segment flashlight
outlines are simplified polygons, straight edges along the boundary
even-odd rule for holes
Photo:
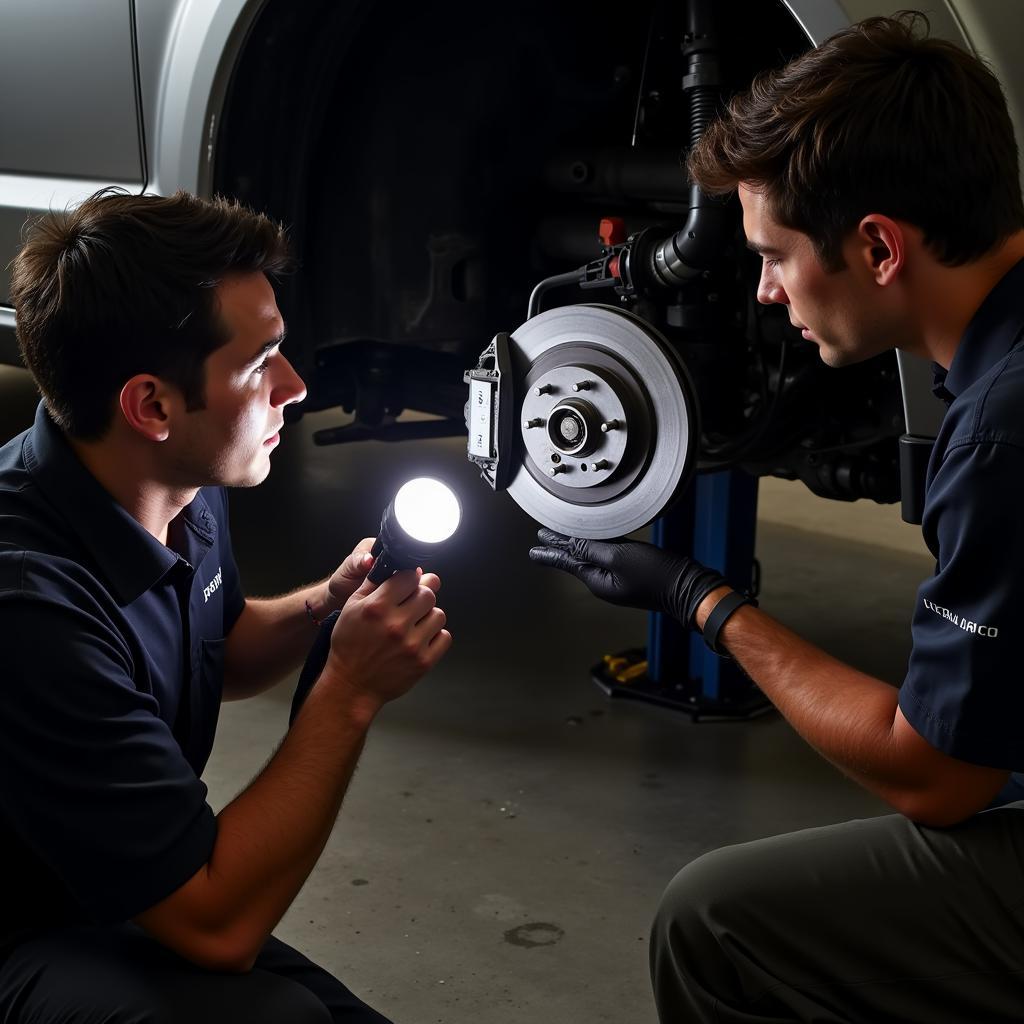
[[[371,582],[381,583],[398,570],[416,568],[457,530],[461,517],[461,507],[455,493],[445,484],[435,479],[423,477],[411,480],[402,486],[383,512],[379,533],[371,551],[376,560],[367,577]]]

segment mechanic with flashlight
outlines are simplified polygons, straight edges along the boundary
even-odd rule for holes
[[[43,396],[33,427],[0,449],[0,636],[5,662],[0,694],[0,903],[0,1018],[6,1022],[152,1021],[380,1024],[385,1020],[332,976],[270,934],[305,882],[329,837],[371,723],[383,705],[407,692],[447,651],[452,641],[436,597],[441,581],[414,561],[455,526],[458,508],[445,507],[446,523],[420,532],[397,500],[372,581],[371,541],[361,542],[328,579],[285,596],[258,600],[244,596],[231,547],[224,486],[255,486],[267,476],[287,406],[304,398],[304,385],[280,350],[285,329],[269,279],[288,263],[284,230],[266,218],[226,201],[205,202],[181,192],[168,198],[107,190],[71,211],[41,218],[15,261],[11,288],[22,354]],[[215,816],[200,778],[213,743],[220,701],[258,694],[297,667],[318,633],[325,643],[282,744],[247,788]]]
[[[701,632],[711,648],[735,659],[809,744],[900,813],[780,836],[708,853],[680,871],[663,896],[652,934],[651,969],[662,1024],[696,1021],[976,1022],[1020,1020],[1024,1011],[1024,807],[1010,773],[1024,771],[1024,702],[1018,642],[1024,607],[1024,213],[1013,129],[999,85],[984,64],[948,43],[928,39],[919,20],[906,16],[862,22],[764,78],[732,102],[689,154],[689,171],[706,193],[738,193],[748,245],[764,259],[757,299],[786,305],[792,321],[832,367],[855,363],[896,347],[935,361],[937,393],[949,406],[929,465],[923,531],[937,570],[920,588],[912,623],[913,647],[906,678],[899,689],[845,665],[786,629],[708,568],[643,543],[576,540],[543,530],[532,559],[571,572],[606,601],[662,611]]]

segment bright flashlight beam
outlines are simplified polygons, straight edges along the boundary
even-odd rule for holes
[[[458,528],[461,517],[461,509],[457,498],[452,490],[440,481],[430,478],[417,478],[409,481],[400,488],[394,499],[394,511],[398,524],[411,538],[424,543],[437,543],[447,540]]]

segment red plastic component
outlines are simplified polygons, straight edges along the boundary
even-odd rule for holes
[[[602,245],[609,248],[624,242],[628,236],[624,219],[619,217],[606,217],[601,219],[599,227],[599,237]]]
[[[617,279],[621,279],[619,260],[619,256],[617,254],[609,261],[608,268],[612,276]]]

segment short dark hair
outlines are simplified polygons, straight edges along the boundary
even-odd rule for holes
[[[215,288],[229,274],[262,272],[273,277],[290,269],[287,238],[282,226],[230,199],[203,200],[181,190],[172,196],[133,195],[118,187],[101,190],[72,210],[48,213],[35,220],[14,263],[11,289],[20,351],[56,423],[70,435],[86,441],[102,437],[110,426],[116,398],[125,382],[137,373],[151,373],[179,387],[190,409],[204,407],[205,358],[230,339],[216,303]]]
[[[956,267],[984,255],[1024,225],[1016,142],[1005,99],[996,77],[983,62],[949,42],[928,38],[929,22],[920,12],[904,11],[891,18],[870,18],[838,33],[780,69],[760,74],[748,92],[734,97],[690,153],[687,166],[693,180],[708,194],[727,194],[742,183],[762,193],[774,218],[784,225],[808,235],[827,269],[842,267],[841,244],[866,213],[879,212],[921,228],[926,243],[941,263]]]

